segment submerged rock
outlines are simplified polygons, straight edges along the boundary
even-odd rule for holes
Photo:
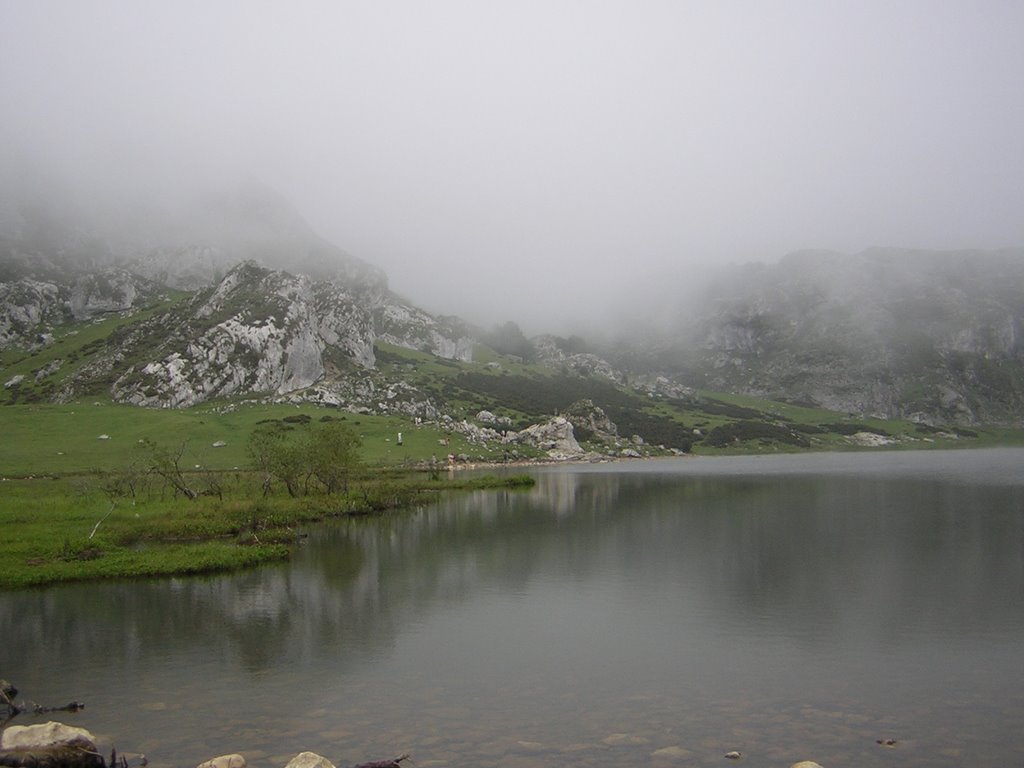
[[[601,740],[607,746],[634,746],[648,743],[648,739],[644,737],[625,733],[613,733]]]
[[[651,754],[651,758],[678,759],[687,759],[692,757],[692,752],[676,745],[655,750]]]

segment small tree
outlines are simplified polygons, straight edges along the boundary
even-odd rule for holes
[[[99,480],[99,487],[112,503],[122,498],[130,498],[134,504],[139,486],[143,481],[146,471],[140,462],[133,459],[129,464],[118,469],[108,471],[102,470],[96,470],[95,474]]]
[[[267,496],[271,490],[273,480],[277,475],[275,467],[284,442],[286,438],[286,429],[278,422],[268,422],[257,426],[250,435],[247,448],[251,460],[256,470],[260,473],[263,495]]]
[[[347,492],[351,474],[360,464],[359,450],[362,446],[360,438],[351,428],[340,422],[328,422],[315,429],[309,437],[308,456],[312,473],[323,486],[327,494],[340,490]]]
[[[250,437],[248,447],[251,459],[261,475],[264,496],[269,494],[273,478],[283,482],[290,496],[297,497],[303,487],[302,478],[309,476],[310,466],[307,455],[308,451],[305,441],[290,436],[290,428],[275,422],[258,425]]]
[[[181,460],[187,446],[187,442],[182,442],[176,450],[172,450],[157,444],[148,438],[143,440],[143,449],[147,455],[148,470],[162,478],[174,489],[175,495],[180,494],[191,500],[195,500],[199,494],[190,487],[186,480],[181,464]]]

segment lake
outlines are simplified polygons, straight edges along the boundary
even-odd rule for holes
[[[744,754],[740,766],[786,766],[805,758],[830,766],[1021,766],[1024,756],[1024,450],[1002,449],[673,459],[536,469],[534,490],[465,493],[407,513],[315,526],[290,563],[233,575],[70,586],[0,594],[0,674],[21,688],[20,698],[51,705],[82,699],[84,711],[52,717],[87,728],[118,751],[146,753],[152,766],[192,766],[219,753],[242,752],[253,766],[279,767],[300,750],[318,751],[340,766],[410,752],[416,766],[721,766],[732,749]],[[20,716],[22,726],[47,719]]]

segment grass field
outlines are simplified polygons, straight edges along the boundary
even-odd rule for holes
[[[362,437],[364,461],[371,464],[399,465],[409,461],[428,461],[433,455],[442,461],[448,453],[465,454],[481,459],[500,459],[501,451],[468,444],[459,434],[450,434],[435,427],[417,426],[410,420],[397,417],[368,416],[309,405],[237,405],[226,413],[222,407],[200,406],[187,409],[150,409],[96,402],[61,405],[41,404],[0,408],[0,428],[4,437],[0,444],[0,474],[7,477],[47,474],[63,475],[127,466],[139,452],[141,439],[171,446],[186,445],[185,457],[189,466],[223,470],[248,467],[246,440],[260,421],[305,414],[315,421],[325,418],[343,419]],[[397,445],[398,432],[402,433],[403,445]],[[447,439],[447,446],[438,443]]]

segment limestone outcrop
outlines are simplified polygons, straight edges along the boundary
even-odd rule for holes
[[[542,423],[532,425],[523,430],[507,435],[504,442],[512,444],[516,443],[529,445],[545,452],[551,459],[566,459],[583,456],[584,452],[575,437],[572,423],[563,416],[556,416]]]

